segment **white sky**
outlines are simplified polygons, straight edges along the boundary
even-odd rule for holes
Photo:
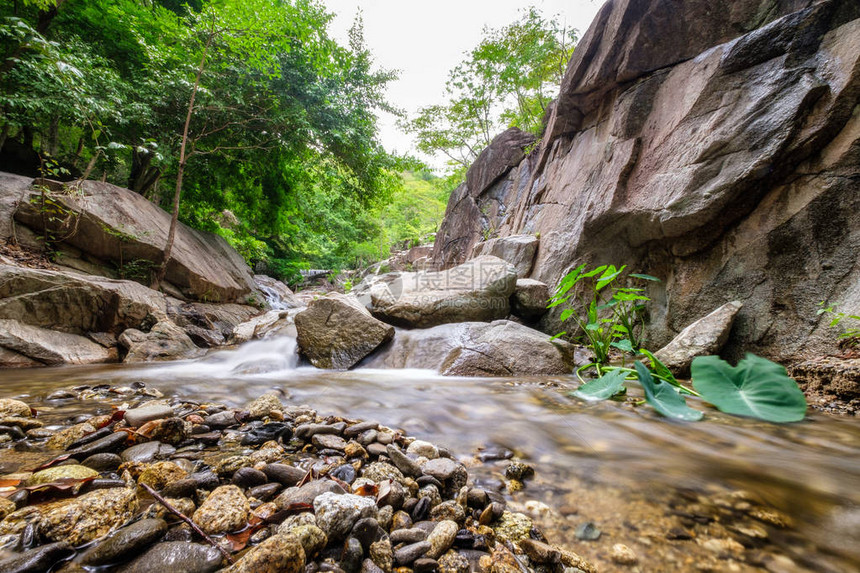
[[[346,45],[348,32],[360,7],[363,16],[366,42],[374,56],[377,67],[400,70],[400,79],[389,84],[388,100],[412,115],[421,107],[444,102],[444,86],[449,70],[462,60],[464,53],[479,44],[484,26],[497,28],[507,25],[519,18],[523,9],[533,4],[547,17],[558,14],[561,24],[578,29],[581,38],[602,4],[603,0],[380,0],[322,0],[323,4],[337,16],[331,26],[332,35]],[[393,118],[386,114],[380,118],[381,140],[388,151],[418,155],[413,146],[412,138],[398,129]],[[444,165],[442,158],[422,158],[436,168]]]

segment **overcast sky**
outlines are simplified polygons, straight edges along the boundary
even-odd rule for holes
[[[357,12],[361,8],[365,29],[365,39],[375,58],[378,67],[400,70],[400,79],[391,83],[388,92],[390,102],[413,115],[419,107],[444,102],[444,86],[449,70],[462,60],[465,52],[478,45],[484,26],[499,28],[518,19],[523,9],[534,4],[545,16],[558,15],[562,24],[578,29],[580,36],[584,33],[601,5],[603,0],[534,0],[530,2],[507,0],[322,0],[329,10],[336,14],[331,33],[344,44]],[[388,151],[415,153],[411,137],[400,132],[393,117],[383,116],[381,120],[381,139]],[[438,167],[445,163],[440,159],[431,162]]]

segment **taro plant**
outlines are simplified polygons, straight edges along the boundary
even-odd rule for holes
[[[611,347],[629,353],[635,353],[642,343],[642,318],[648,298],[643,287],[624,284],[624,280],[659,281],[654,276],[636,273],[624,274],[626,266],[602,265],[590,270],[584,264],[575,268],[562,279],[554,295],[549,302],[548,308],[564,305],[569,306],[561,312],[561,322],[573,320],[577,327],[578,336],[593,353],[594,362],[584,368],[596,367],[599,373],[602,366],[609,363]],[[563,331],[553,338],[567,335],[568,331]]]
[[[651,361],[650,369],[637,360],[634,369],[608,367],[600,378],[584,384],[572,395],[590,401],[603,400],[626,393],[626,383],[636,380],[642,386],[646,402],[664,416],[683,421],[697,421],[703,417],[703,413],[686,405],[685,395],[696,395],[725,413],[756,418],[775,423],[793,422],[803,420],[807,407],[806,399],[795,381],[788,376],[786,370],[780,365],[750,353],[734,367],[716,356],[705,356],[694,359],[691,368],[693,389],[682,386],[659,360],[650,353],[643,351]]]

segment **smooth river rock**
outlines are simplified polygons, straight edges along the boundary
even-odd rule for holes
[[[130,563],[120,568],[118,572],[125,573],[179,572],[188,573],[211,573],[221,568],[222,555],[216,548],[204,544],[185,542],[163,542],[155,545]]]

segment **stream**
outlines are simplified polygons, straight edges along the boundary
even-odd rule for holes
[[[447,378],[428,371],[359,369],[347,372],[324,371],[297,365],[294,338],[255,341],[233,350],[221,350],[194,361],[140,365],[107,365],[3,371],[0,396],[18,398],[48,412],[47,420],[70,418],[82,412],[109,411],[110,405],[45,399],[50,392],[61,387],[105,384],[125,386],[139,381],[166,394],[242,406],[272,388],[280,389],[286,402],[309,405],[322,413],[378,421],[449,448],[481,483],[502,489],[505,461],[480,463],[475,454],[491,455],[509,450],[534,467],[537,475],[509,497],[514,505],[533,517],[551,542],[565,546],[598,563],[603,571],[628,570],[608,558],[613,544],[624,543],[639,555],[638,571],[860,571],[860,427],[855,420],[830,417],[811,411],[803,424],[777,425],[727,416],[694,401],[692,405],[706,410],[705,420],[695,424],[669,422],[650,409],[619,402],[584,403],[566,394],[577,385],[573,377],[499,379]],[[599,540],[581,541],[576,531],[589,521],[602,531]],[[723,548],[716,539],[740,540]]]

